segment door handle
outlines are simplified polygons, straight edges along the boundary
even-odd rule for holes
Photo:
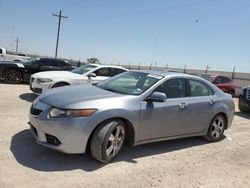
[[[209,105],[210,103],[211,105],[215,103],[214,99],[210,99],[209,101]]]
[[[179,106],[182,110],[183,109],[188,106],[188,104],[184,102],[182,103],[180,103]]]

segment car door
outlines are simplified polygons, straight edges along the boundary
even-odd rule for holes
[[[213,90],[205,83],[199,80],[188,79],[188,85],[190,104],[190,109],[189,107],[190,113],[190,117],[187,121],[187,133],[198,133],[202,132],[207,129],[212,119],[213,113],[213,108],[216,101],[215,100],[215,96]]]
[[[56,59],[50,59],[48,60],[50,67],[50,69],[54,71],[59,70],[64,70],[63,65],[61,62],[63,61]]]
[[[186,122],[190,117],[189,108],[189,99],[186,95],[186,84],[185,79],[181,78],[174,78],[169,80],[168,80],[161,84],[155,91],[165,93],[167,97],[166,102],[152,102],[142,101],[141,106],[140,134],[140,139],[143,140],[153,139],[157,139],[186,134]]]
[[[40,61],[40,71],[53,71],[54,70],[53,65],[53,61],[52,63],[51,59],[41,58]]]

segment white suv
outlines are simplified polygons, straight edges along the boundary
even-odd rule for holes
[[[88,64],[81,67],[74,69],[71,71],[50,71],[40,72],[32,75],[30,79],[30,89],[35,93],[39,94],[44,92],[50,89],[63,86],[76,84],[97,83],[104,80],[128,70],[120,66],[101,65],[97,64]]]

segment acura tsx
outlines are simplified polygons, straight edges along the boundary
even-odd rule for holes
[[[38,144],[42,145],[55,150],[66,153],[85,153],[88,149],[93,157],[101,162],[108,163],[117,155],[125,143],[136,145],[147,143],[186,137],[197,136],[202,136],[211,142],[220,141],[223,137],[224,130],[229,128],[232,123],[234,112],[234,104],[231,96],[225,93],[211,83],[202,78],[190,75],[180,73],[161,71],[145,70],[125,72],[102,82],[97,84],[70,86],[55,89],[41,95],[33,102],[30,111],[29,119],[30,129]]]

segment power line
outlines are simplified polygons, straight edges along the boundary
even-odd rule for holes
[[[102,3],[91,6],[92,5],[88,6],[82,7],[86,9],[87,8],[89,10],[93,11],[93,10],[104,6],[112,3],[114,0],[107,0],[109,1],[105,1]],[[76,11],[77,12],[75,12],[70,15],[76,15],[80,13]],[[86,10],[83,12],[88,12]],[[82,3],[81,1],[79,4]],[[86,2],[86,1],[87,0],[83,1]]]
[[[66,16],[62,16],[61,11],[61,9],[59,15],[53,14],[51,15],[58,17],[58,27],[57,38],[56,45],[55,58],[57,58],[58,45],[59,41],[60,27],[61,22],[61,18],[69,18]]]
[[[169,7],[156,9],[152,10],[145,10],[132,13],[116,15],[114,16],[101,17],[92,19],[93,20],[111,19],[122,17],[134,16],[146,14],[151,14],[159,12],[163,12],[176,9],[184,8],[188,7],[197,6],[209,3],[213,3],[218,1],[220,0],[207,0],[207,1],[192,3],[188,3],[180,5],[173,6]]]

